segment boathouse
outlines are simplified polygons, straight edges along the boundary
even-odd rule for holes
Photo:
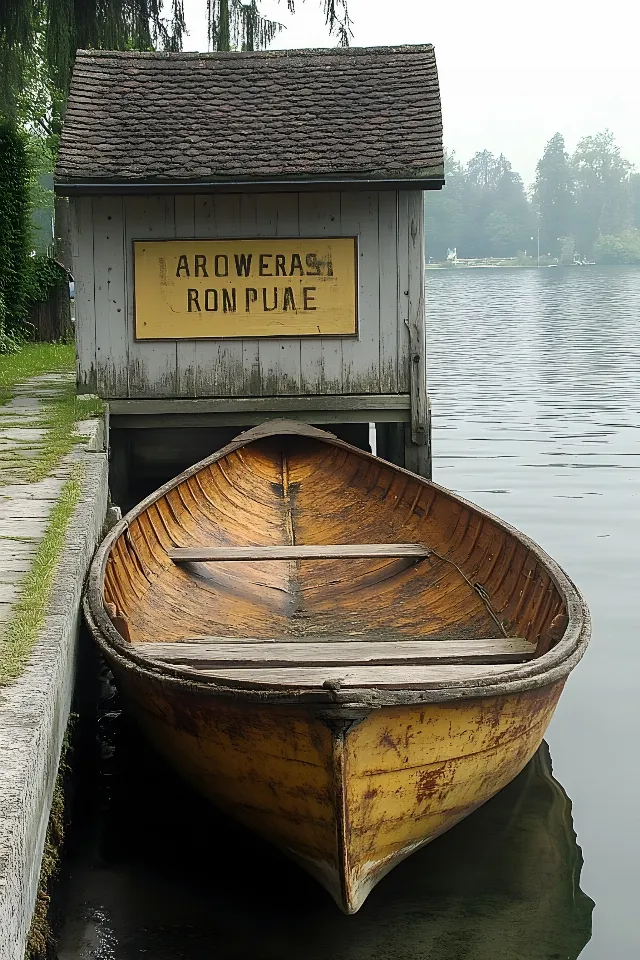
[[[72,265],[75,280],[78,388],[108,400],[114,473],[143,472],[161,448],[175,455],[166,475],[213,450],[212,428],[234,435],[240,427],[282,415],[353,432],[376,423],[378,453],[427,476],[430,471],[429,405],[426,385],[423,191],[443,186],[442,120],[435,56],[431,46],[204,54],[79,51],[59,151],[55,183],[57,198],[68,198]]]

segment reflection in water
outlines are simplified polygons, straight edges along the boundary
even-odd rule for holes
[[[640,411],[640,270],[592,270],[582,271],[464,271],[464,275],[441,271],[428,276],[427,293],[429,316],[429,379],[434,421],[434,478],[501,514],[515,505],[501,496],[515,489],[526,490],[530,517],[537,512],[536,497],[602,495],[601,478],[607,485],[623,483],[618,471],[638,468],[638,415]],[[615,471],[614,476],[589,474],[594,467]],[[524,530],[536,537],[536,530],[529,522]]]
[[[320,886],[269,846],[225,818],[176,780],[118,711],[113,692],[102,709],[100,746],[102,756],[96,780],[82,783],[71,849],[57,898],[62,919],[57,960],[207,960],[423,960],[575,960],[590,937],[592,902],[580,889],[581,854],[572,825],[570,800],[552,776],[550,755],[545,743],[515,782],[459,826],[407,860],[380,883],[356,917],[344,917]],[[76,760],[86,772],[87,757]]]
[[[637,919],[637,876],[640,857],[640,767],[628,758],[636,756],[640,737],[640,715],[636,709],[640,654],[638,639],[638,573],[640,561],[640,269],[588,267],[563,270],[438,272],[428,275],[429,333],[429,378],[433,407],[434,478],[514,524],[543,546],[567,571],[586,595],[593,619],[593,637],[586,655],[569,680],[548,733],[557,773],[573,797],[578,836],[585,853],[584,884],[597,903],[593,936],[583,958],[632,958],[640,955],[640,935]]]

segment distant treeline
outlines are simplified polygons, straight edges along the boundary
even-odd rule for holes
[[[445,188],[425,194],[427,255],[433,260],[445,261],[448,250],[455,250],[460,258],[507,257],[537,257],[538,228],[541,258],[562,262],[572,262],[575,258],[595,260],[600,263],[640,263],[640,173],[634,172],[633,165],[623,158],[611,132],[605,131],[580,140],[572,156],[567,153],[563,136],[558,133],[549,141],[537,166],[535,182],[527,194],[522,180],[504,155],[496,156],[486,150],[475,154],[465,165],[451,152],[447,152],[445,164]]]

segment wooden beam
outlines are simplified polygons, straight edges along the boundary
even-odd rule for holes
[[[195,427],[245,427],[273,419],[277,412],[261,411],[242,411],[238,413],[222,413],[200,412],[197,407],[190,413],[174,412],[161,414],[149,413],[120,415],[112,409],[111,413],[115,425],[119,429],[134,430],[142,428],[149,429]],[[287,418],[313,424],[326,425],[348,423],[389,422],[408,422],[410,418],[410,410],[404,409],[371,409],[340,411],[336,410],[304,410],[297,412],[290,410],[286,412]],[[166,401],[167,404],[181,401]]]
[[[531,660],[535,653],[535,645],[521,638],[496,638],[465,640],[445,640],[400,638],[385,641],[367,640],[324,641],[316,637],[308,641],[236,640],[232,638],[204,638],[187,641],[156,643],[151,642],[134,644],[132,649],[148,658],[174,664],[180,664],[206,670],[220,668],[247,669],[252,667],[264,669],[331,666],[388,665],[470,664],[515,663]]]
[[[430,552],[423,544],[350,544],[304,545],[244,546],[202,547],[168,549],[167,554],[174,563],[218,561],[291,560],[310,560],[396,558],[426,558]]]
[[[279,413],[288,416],[300,415],[304,413],[337,412],[343,413],[387,410],[399,413],[409,412],[411,402],[409,394],[361,394],[357,395],[335,395],[251,397],[127,399],[114,398],[108,401],[112,415],[120,417],[129,414],[141,415],[206,413],[211,414],[248,414],[255,417],[255,413],[275,414]]]

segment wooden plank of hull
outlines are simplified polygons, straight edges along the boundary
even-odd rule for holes
[[[123,671],[117,660],[112,665],[128,706],[161,754],[215,804],[281,848],[323,884],[346,914],[356,912],[374,885],[402,859],[461,820],[515,777],[537,749],[560,695],[562,684],[509,697],[497,697],[415,707],[390,707],[374,711],[358,723],[327,721],[309,709],[241,703],[227,698],[195,697],[161,681]]]
[[[288,853],[293,853],[327,876],[336,876],[338,870],[333,788],[331,732],[327,724],[305,710],[284,707],[268,708],[258,705],[246,709],[246,705],[231,699],[194,698],[176,685],[165,686],[161,681],[122,671],[117,662],[112,662],[114,673],[128,710],[136,718],[150,740],[175,769],[220,808]]]

